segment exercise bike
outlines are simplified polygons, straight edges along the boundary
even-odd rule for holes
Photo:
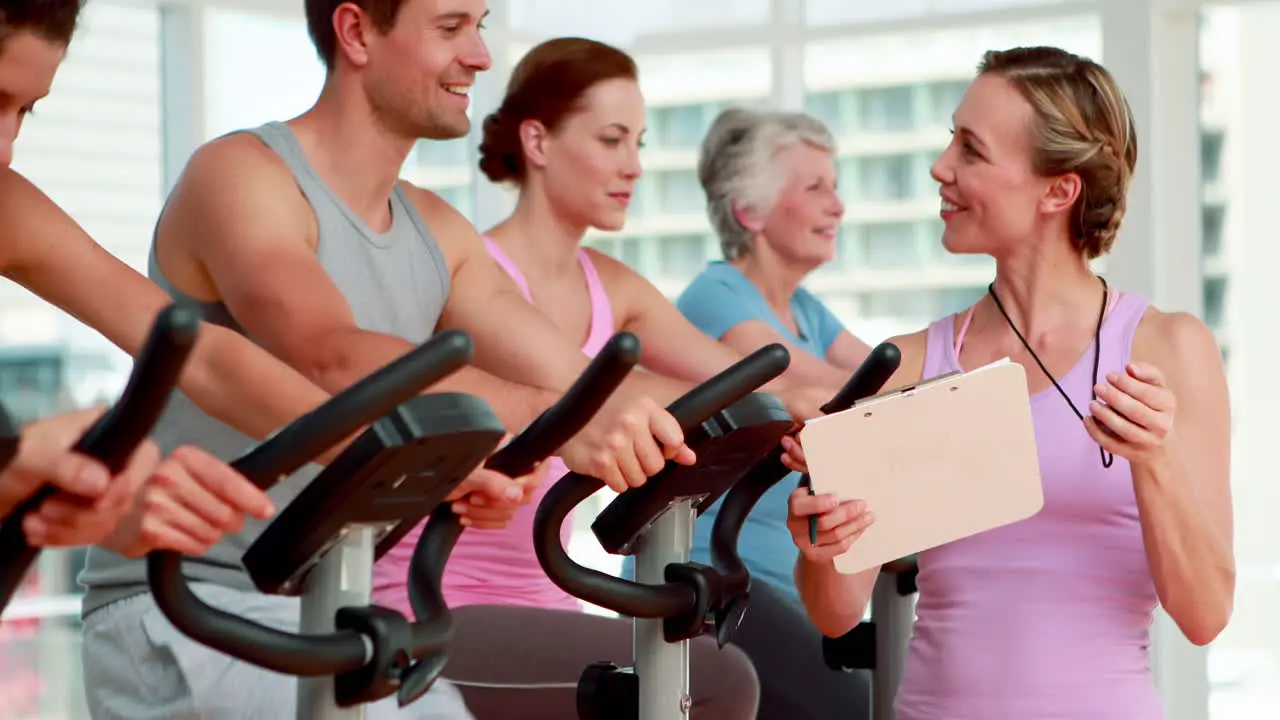
[[[643,486],[623,493],[601,513],[592,527],[602,547],[611,553],[636,556],[636,582],[594,571],[573,562],[561,544],[558,531],[568,513],[600,487],[599,481],[571,473],[550,489],[538,508],[534,529],[538,559],[550,578],[567,593],[635,619],[633,668],[623,668],[607,660],[588,666],[579,680],[577,709],[580,720],[669,720],[688,717],[690,709],[688,640],[712,632],[721,648],[730,641],[747,609],[751,579],[736,547],[745,520],[760,497],[790,472],[781,462],[780,439],[795,428],[792,418],[776,397],[753,391],[786,370],[790,358],[784,346],[768,345],[687,394],[669,407],[700,459],[693,469],[671,465]],[[823,411],[848,408],[856,400],[876,393],[897,368],[900,356],[895,345],[879,346]],[[724,501],[713,526],[710,567],[689,561],[693,525],[697,515],[724,495]]]
[[[430,513],[450,506],[444,500],[480,463],[511,476],[524,475],[575,435],[595,414],[639,359],[639,341],[629,333],[615,335],[561,400],[495,453],[505,429],[482,399],[458,393],[424,394],[392,407],[465,364],[471,356],[470,341],[460,332],[443,333],[413,352],[348,389],[233,464],[263,488],[368,422],[373,421],[266,529],[244,555],[244,566],[263,593],[302,596],[301,634],[275,630],[209,606],[192,593],[180,571],[180,555],[156,552],[148,558],[149,580],[159,607],[176,627],[202,644],[260,667],[300,677],[297,717],[309,720],[353,720],[364,716],[364,705],[395,694],[401,707],[418,699],[432,686],[446,663],[453,621],[439,593],[439,578],[453,544],[441,544],[424,532],[414,550],[410,588],[415,620],[370,603],[372,565]]]

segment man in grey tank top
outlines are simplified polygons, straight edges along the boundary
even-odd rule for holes
[[[476,363],[437,387],[485,397],[507,427],[517,431],[555,401],[586,367],[586,357],[531,306],[489,257],[474,227],[436,195],[398,180],[399,170],[416,140],[463,137],[469,129],[467,90],[491,60],[479,33],[484,0],[306,0],[309,29],[330,74],[315,106],[300,117],[217,138],[195,152],[157,224],[149,275],[170,293],[202,304],[208,319],[248,336],[331,394],[395,359],[442,328],[462,328],[472,336]],[[210,651],[178,633],[157,610],[145,586],[145,564],[93,547],[84,572],[84,673],[90,711],[95,719],[265,718],[288,720],[296,714],[296,681]],[[689,385],[644,374],[629,378],[587,429],[557,452],[571,469],[593,475],[618,490],[641,483],[670,460],[694,462],[676,421],[661,408]],[[243,571],[239,558],[264,525],[255,521],[184,567],[197,593],[213,604],[265,624],[297,630],[297,600],[258,594]],[[155,431],[161,448],[192,442],[227,460],[252,447],[253,440],[205,414],[178,393]],[[451,686],[442,683],[420,702],[398,711],[393,697],[370,707],[369,716],[470,718]],[[467,486],[487,491],[489,505],[502,505],[512,480],[478,469]],[[283,508],[319,470],[312,465],[271,489],[270,497]]]

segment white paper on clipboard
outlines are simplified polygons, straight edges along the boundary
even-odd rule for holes
[[[877,519],[835,564],[838,572],[852,574],[953,541],[1031,517],[1043,507],[1044,498],[1024,367],[1006,359],[965,373],[946,375],[860,401],[848,410],[813,419],[800,432],[814,493],[864,500]]]

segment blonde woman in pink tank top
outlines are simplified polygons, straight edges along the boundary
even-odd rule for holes
[[[997,270],[989,294],[964,313],[935,322],[925,331],[893,339],[903,351],[903,364],[891,387],[1009,357],[1026,367],[1046,501],[1043,510],[1028,520],[926,551],[919,556],[917,621],[896,706],[899,720],[1158,720],[1165,716],[1150,672],[1149,629],[1159,603],[1191,642],[1204,646],[1218,636],[1231,617],[1235,576],[1229,472],[1230,416],[1221,354],[1210,331],[1193,316],[1156,310],[1137,294],[1116,292],[1090,270],[1089,261],[1107,252],[1115,241],[1138,151],[1133,117],[1114,79],[1099,65],[1055,48],[1032,48],[988,53],[954,116],[954,140],[931,169],[941,188],[942,242],[949,252],[993,255]],[[796,569],[800,594],[814,623],[827,635],[840,636],[862,619],[876,572],[839,576],[831,563],[874,519],[874,506],[794,493],[789,526],[801,556]],[[821,517],[817,544],[809,543],[807,521],[813,514]],[[791,465],[803,468],[803,451],[788,441]]]

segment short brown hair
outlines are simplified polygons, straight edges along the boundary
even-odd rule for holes
[[[404,0],[305,0],[305,10],[308,32],[319,57],[329,72],[333,70],[337,49],[337,40],[332,18],[338,7],[344,4],[353,4],[368,15],[379,33],[387,34],[393,27]]]
[[[1076,247],[1091,260],[1110,251],[1126,211],[1126,196],[1138,157],[1138,143],[1134,115],[1117,82],[1105,68],[1093,61],[1053,47],[1027,47],[986,53],[978,69],[979,74],[995,74],[1010,82],[1030,104],[1035,114],[1033,169],[1045,177],[1075,172],[1081,179],[1084,189],[1073,210],[1071,233]]]
[[[490,181],[497,183],[506,181],[523,182],[527,171],[519,129],[524,120],[538,120],[552,132],[573,112],[579,109],[583,94],[599,83],[615,79],[638,79],[636,62],[626,52],[602,42],[576,37],[563,37],[546,41],[532,48],[513,69],[501,107],[484,120],[479,164],[479,168]]]
[[[21,0],[17,2],[8,2],[0,3],[0,50],[8,38],[19,32],[30,32],[50,41],[64,46],[69,45],[85,0]]]

